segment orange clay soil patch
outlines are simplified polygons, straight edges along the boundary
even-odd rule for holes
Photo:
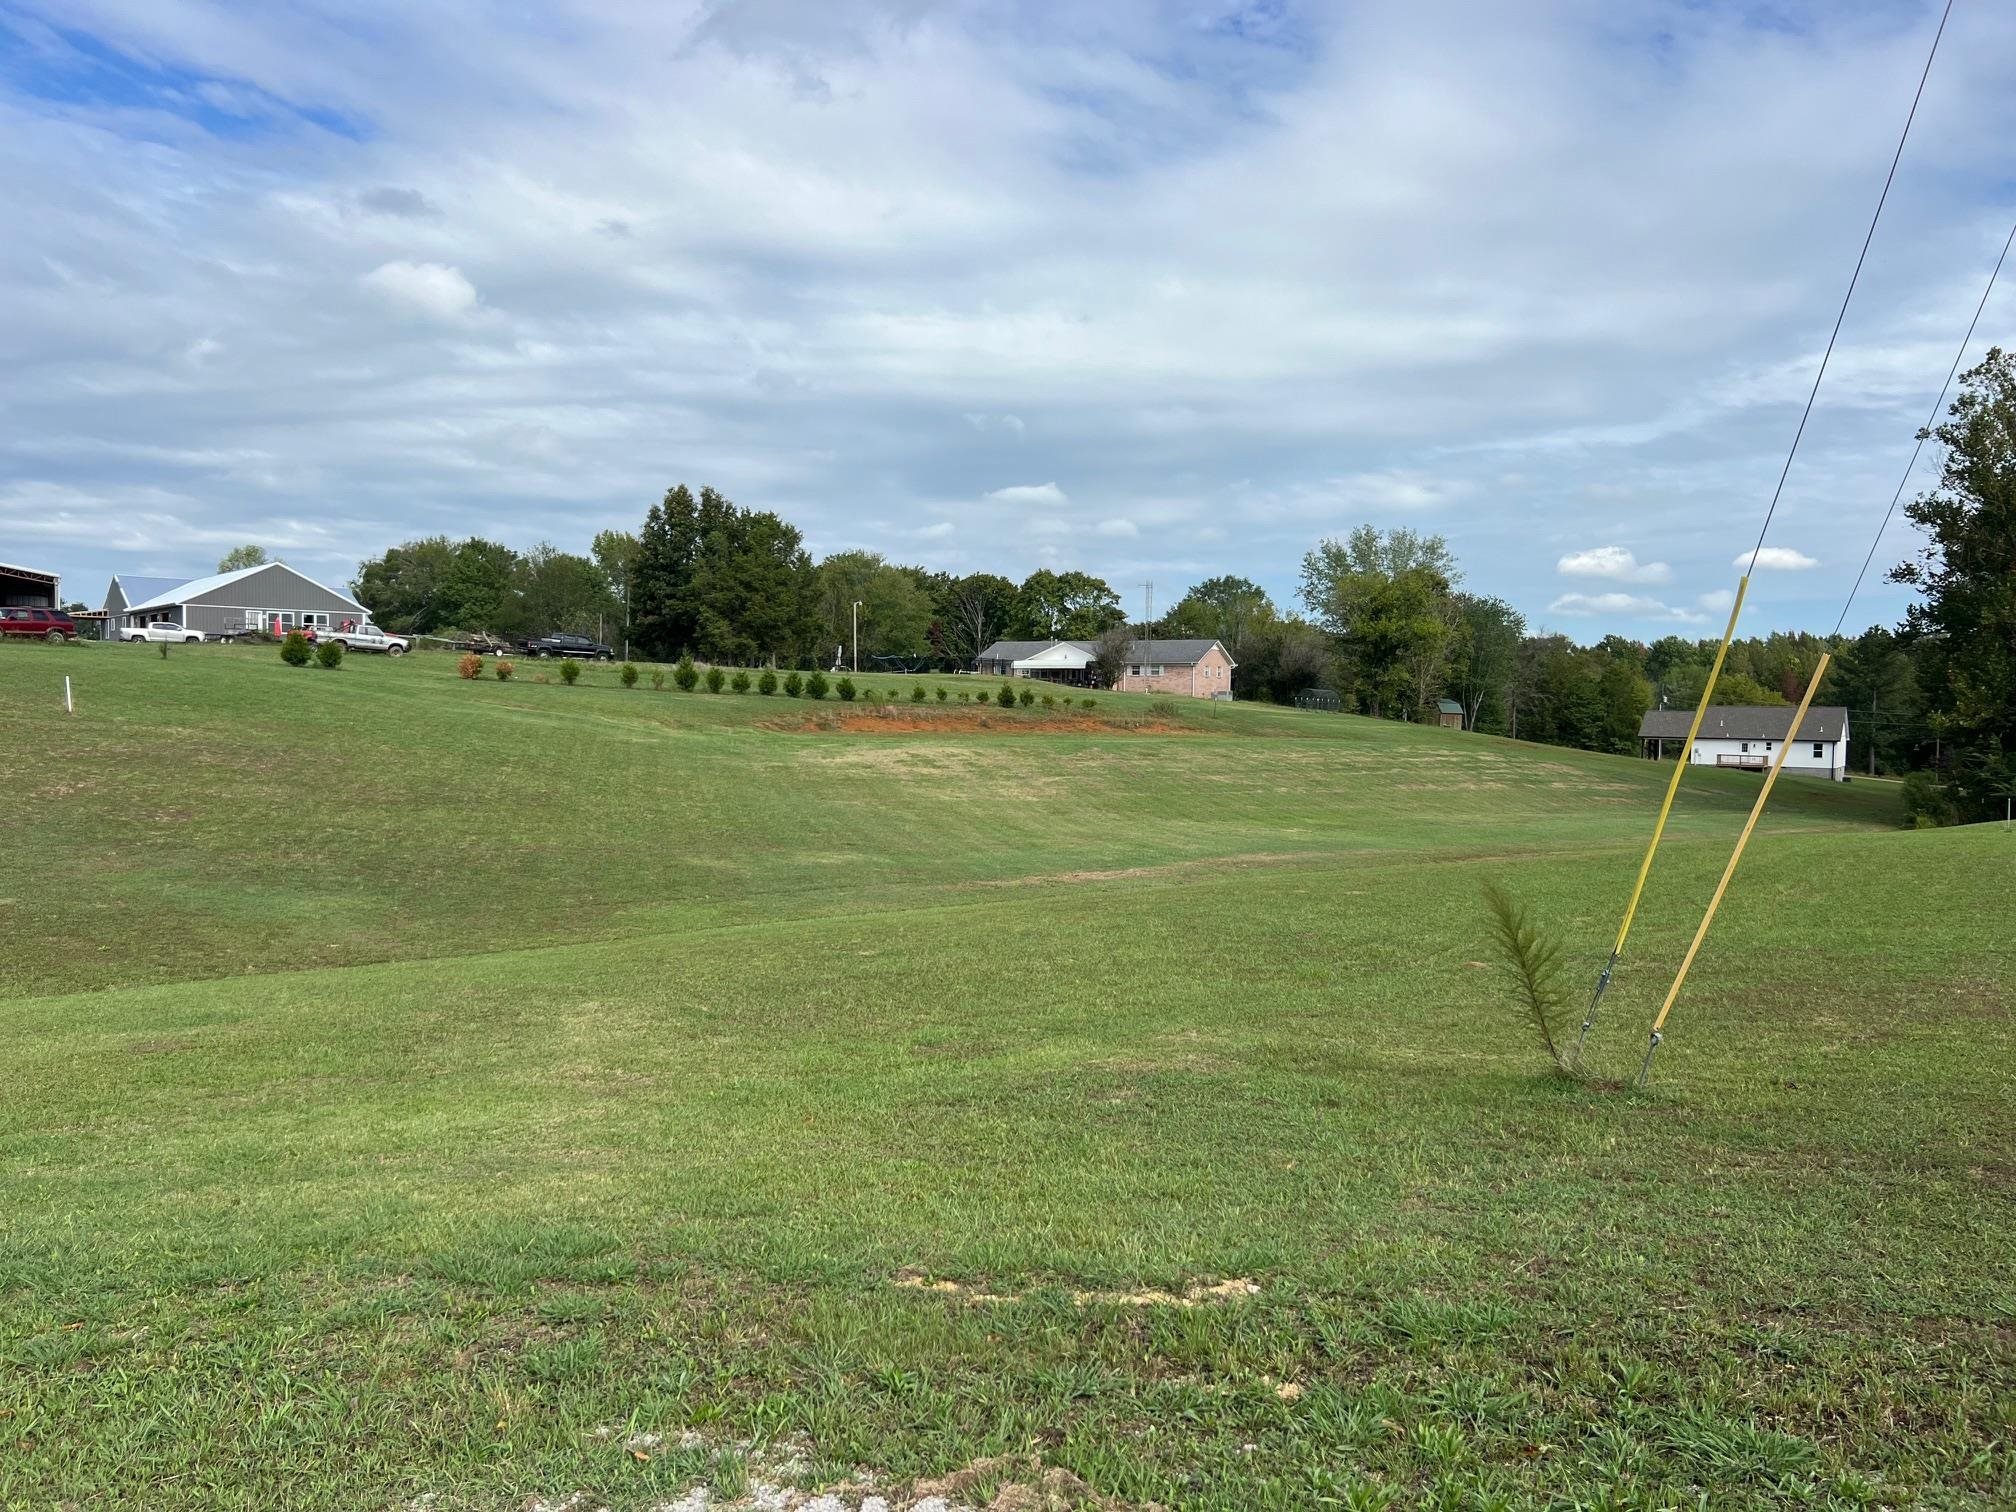
[[[1115,722],[1088,713],[1065,716],[1044,716],[1021,711],[1002,711],[992,714],[976,708],[958,708],[940,711],[818,713],[799,721],[771,723],[765,727],[791,733],[869,733],[874,734],[985,733],[991,735],[1036,735],[1105,734],[1192,735],[1206,732],[1164,721]]]

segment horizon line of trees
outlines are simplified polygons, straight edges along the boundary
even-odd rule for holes
[[[1019,582],[986,571],[956,576],[853,549],[813,561],[798,529],[773,512],[741,508],[712,488],[680,484],[651,506],[637,532],[600,531],[585,557],[542,544],[523,554],[482,538],[410,540],[362,564],[352,591],[389,630],[422,634],[480,630],[510,636],[565,630],[621,637],[644,656],[670,662],[685,654],[738,666],[819,667],[859,645],[863,666],[965,668],[994,640],[1076,639],[1100,644],[1103,665],[1117,656],[1115,632],[1222,641],[1235,662],[1234,696],[1287,703],[1312,688],[1334,689],[1344,709],[1404,720],[1433,718],[1442,698],[1458,702],[1467,728],[1553,744],[1630,754],[1647,709],[1695,705],[1719,641],[1667,635],[1648,644],[1612,634],[1585,646],[1560,633],[1536,634],[1504,599],[1471,591],[1442,536],[1366,525],[1317,543],[1302,559],[1296,606],[1284,610],[1252,580],[1228,574],[1196,583],[1150,624],[1131,623],[1112,585],[1086,572],[1040,569]],[[1905,507],[1927,538],[1919,554],[1889,574],[1919,593],[1903,624],[1848,637],[1776,632],[1733,641],[1717,689],[1718,702],[1795,703],[1823,648],[1836,654],[1822,702],[1849,707],[1858,767],[1870,756],[1878,773],[1929,773],[1912,794],[1915,810],[1938,822],[1984,817],[2016,784],[2016,367],[1998,347],[1964,377],[1946,422],[1926,434],[1947,448],[1939,486]]]

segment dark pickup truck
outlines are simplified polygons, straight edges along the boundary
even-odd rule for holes
[[[615,651],[610,647],[583,636],[565,633],[558,633],[528,640],[523,643],[523,654],[532,657],[571,657],[607,661],[615,659]]]

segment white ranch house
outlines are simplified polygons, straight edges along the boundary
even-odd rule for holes
[[[1692,750],[1684,750],[1693,711],[1685,709],[1654,710],[1643,716],[1639,736],[1644,756],[1665,759],[1669,746],[1691,764],[1761,770],[1770,767],[1788,736],[1794,709],[1780,706],[1709,706]],[[1840,781],[1848,778],[1849,722],[1845,706],[1814,706],[1794,735],[1782,769],[1787,773],[1818,776]]]

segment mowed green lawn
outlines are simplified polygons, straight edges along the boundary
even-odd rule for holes
[[[598,666],[577,686],[459,682],[445,657],[290,670],[269,650],[2,647],[8,879],[1,889],[0,1502],[12,1504],[522,1508],[536,1500],[640,1508],[762,1480],[901,1488],[999,1454],[1067,1470],[1116,1506],[2002,1506],[2016,1498],[2016,1159],[2011,1150],[2014,839],[2000,829],[1902,832],[1890,785],[1782,783],[1641,1096],[1555,1082],[1509,1015],[1488,955],[1479,889],[1500,879],[1566,934],[1579,967],[1600,965],[1665,776],[1655,765],[1334,716],[1103,698],[1091,717],[996,711],[974,731],[822,730],[803,701],[622,689]],[[1693,773],[1591,1056],[1599,1074],[1623,1079],[1756,787],[1752,776]],[[1192,1308],[1123,1298],[1237,1278],[1258,1289]]]

